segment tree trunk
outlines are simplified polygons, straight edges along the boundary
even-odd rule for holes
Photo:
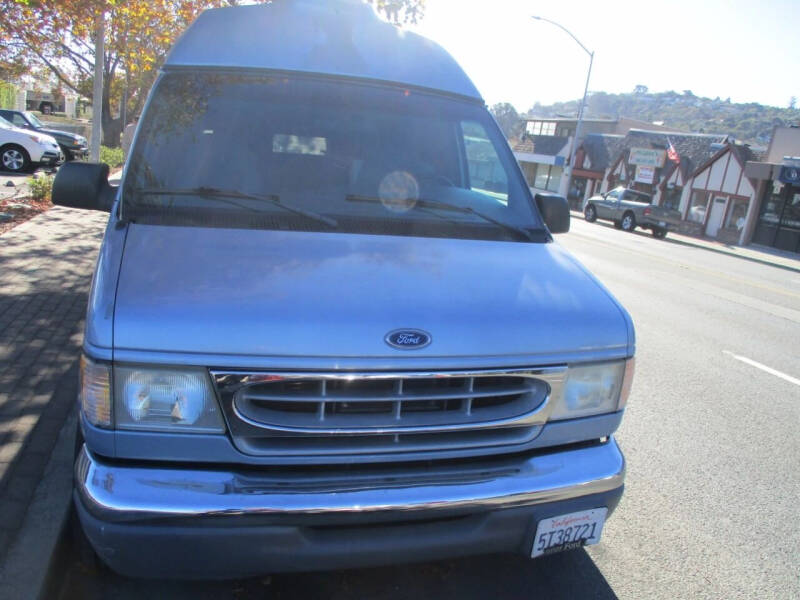
[[[121,118],[113,118],[111,114],[110,93],[110,84],[104,91],[102,103],[102,121],[103,143],[104,146],[115,148],[120,146],[120,140],[124,125]]]

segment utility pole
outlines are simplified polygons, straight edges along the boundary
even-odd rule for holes
[[[90,145],[90,161],[95,162],[99,162],[100,156],[100,149],[102,138],[102,115],[104,56],[105,12],[103,7],[98,14],[96,19],[95,34],[95,58],[94,79],[92,103],[92,131]]]
[[[531,16],[532,19],[547,22],[559,28],[568,34],[586,53],[589,57],[589,64],[583,98],[578,112],[578,116],[575,133],[571,143],[571,147],[569,153],[569,163],[564,169],[559,193],[563,194],[567,200],[571,186],[578,142],[582,131],[583,119],[585,108],[594,55],[594,51],[590,51],[580,42],[576,36],[563,26],[558,23],[543,17],[537,16]]]

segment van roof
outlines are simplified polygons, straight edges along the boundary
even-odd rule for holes
[[[267,4],[229,7],[208,10],[201,14],[176,42],[165,63],[165,70],[186,67],[248,68],[323,74],[389,82],[441,91],[480,100],[481,96],[472,82],[452,57],[439,45],[423,37],[390,24],[379,18],[371,7],[361,0],[283,0]]]

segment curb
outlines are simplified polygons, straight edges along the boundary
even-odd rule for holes
[[[69,514],[72,484],[72,460],[77,416],[74,408],[64,422],[41,480],[37,486],[21,527],[0,568],[0,597],[21,600],[37,600],[48,596],[45,591],[52,585],[49,575],[53,564],[53,557]]]
[[[678,234],[677,238],[674,234],[667,237],[662,243],[672,243],[688,247],[696,248],[744,260],[793,272],[800,273],[800,265],[796,267],[790,264],[786,264],[781,261],[776,261],[770,260],[770,254],[765,252],[763,257],[749,255],[734,251],[715,247],[709,243],[705,243],[701,240],[695,240],[687,235]],[[585,220],[583,214],[570,209],[571,218],[576,218],[581,220]],[[747,246],[736,246],[736,247],[748,252],[759,252],[759,250],[750,248]],[[794,258],[786,257],[790,260],[795,260]]]

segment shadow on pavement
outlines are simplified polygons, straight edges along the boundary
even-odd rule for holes
[[[532,560],[516,555],[493,555],[421,564],[392,566],[348,571],[278,575],[269,578],[224,582],[184,582],[128,579],[104,570],[96,571],[74,564],[66,571],[59,600],[87,599],[143,600],[167,598],[201,600],[225,600],[319,598],[338,600],[362,599],[391,600],[410,598],[458,599],[533,598],[561,599],[584,598],[612,599],[617,597],[584,549]]]

